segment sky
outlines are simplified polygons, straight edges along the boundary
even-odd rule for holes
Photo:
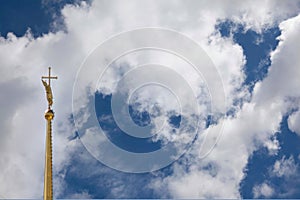
[[[53,124],[53,168],[54,196],[59,199],[148,198],[300,198],[300,68],[298,53],[300,49],[300,1],[270,1],[266,0],[254,1],[199,1],[193,0],[183,1],[135,0],[131,1],[111,0],[86,1],[76,0],[34,1],[0,0],[0,7],[0,101],[1,110],[0,121],[0,199],[13,198],[39,199],[43,197],[43,182],[45,143],[45,127],[44,112],[47,106],[44,88],[40,80],[51,65],[53,74],[59,77],[51,83],[54,99],[53,109],[55,113]]]

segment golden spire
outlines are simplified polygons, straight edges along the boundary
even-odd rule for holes
[[[57,76],[53,77],[52,75],[51,77],[51,67],[49,67],[49,72],[48,76],[42,76],[41,79],[42,77],[42,82],[45,87],[47,100],[48,100],[48,108],[45,113],[45,119],[47,120],[46,139],[45,161],[44,184],[44,200],[52,200],[53,198],[53,193],[52,172],[52,124],[51,124],[54,117],[54,113],[51,107],[53,103],[53,97],[51,87],[51,79],[57,79]],[[48,85],[46,81],[43,80],[43,79],[48,79]]]

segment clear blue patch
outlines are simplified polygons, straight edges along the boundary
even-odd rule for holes
[[[138,125],[138,126],[142,126],[142,127],[150,125],[151,121],[151,119],[149,113],[146,111],[141,112],[136,109],[136,106],[129,105],[129,113],[134,123]]]
[[[95,93],[95,104],[96,114],[98,118],[99,124],[106,135],[110,140],[112,142],[119,147],[125,150],[132,152],[139,153],[143,153],[155,151],[161,148],[162,144],[161,141],[154,142],[149,138],[139,138],[131,136],[121,130],[116,123],[113,118],[111,107],[111,95],[106,95],[106,96],[101,93]],[[139,113],[136,109],[135,111],[132,107],[129,109],[131,117],[135,117],[132,119],[138,124],[147,124],[150,119],[146,116],[149,116],[148,113]],[[148,120],[144,122],[141,119]]]
[[[54,30],[52,24],[54,20],[58,20],[61,16],[60,10],[67,4],[76,4],[80,0],[70,0],[50,1],[46,1],[42,3],[44,1],[38,0],[23,1],[17,0],[1,0],[0,13],[0,36],[5,37],[8,32],[13,32],[16,36],[20,37],[24,35],[29,27],[34,37],[40,36]],[[90,0],[86,1],[90,3]]]
[[[181,115],[172,115],[169,119],[169,121],[168,121],[172,127],[177,128],[181,127],[180,126],[181,119]]]
[[[98,118],[99,124],[106,135],[114,144],[123,149],[132,152],[139,153],[143,153],[150,152],[158,150],[163,147],[162,141],[159,140],[154,142],[151,138],[139,138],[131,136],[121,130],[116,123],[114,119],[112,114],[111,103],[111,95],[104,95],[101,93],[95,93],[95,106],[96,114]],[[150,124],[151,120],[149,113],[146,111],[141,112],[135,109],[135,106],[129,106],[129,113],[135,123],[140,126],[145,126]],[[171,115],[168,121],[173,128],[175,129],[179,128],[181,119],[181,115]]]
[[[245,72],[246,76],[245,84],[249,86],[250,91],[252,91],[254,84],[258,81],[262,80],[267,74],[268,69],[270,65],[270,52],[276,48],[279,41],[275,39],[281,34],[280,29],[277,27],[271,28],[265,31],[261,34],[259,34],[254,31],[250,29],[250,30],[245,31],[243,26],[234,23],[230,21],[225,21],[219,23],[216,27],[219,31],[222,37],[226,37],[233,36],[233,40],[237,43],[243,48],[244,54],[246,58]]]

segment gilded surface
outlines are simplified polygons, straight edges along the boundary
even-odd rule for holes
[[[42,81],[46,91],[46,95],[48,103],[48,108],[46,112],[45,113],[45,118],[47,122],[46,135],[46,142],[45,157],[45,161],[44,182],[44,200],[52,200],[53,198],[53,182],[52,177],[53,179],[52,172],[52,121],[54,117],[54,113],[51,107],[53,104],[53,98],[51,86],[51,79],[57,79],[57,77],[52,77],[51,74],[51,69],[49,66],[49,72],[48,76],[42,76]],[[48,79],[48,83],[45,81],[43,79]]]
[[[48,100],[48,106],[50,106],[51,107],[53,103],[53,97],[51,88],[47,83],[46,81],[42,80],[42,82],[45,87],[47,100]]]

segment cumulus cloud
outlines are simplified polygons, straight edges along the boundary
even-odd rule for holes
[[[267,77],[263,81],[256,84],[252,98],[249,103],[245,103],[241,109],[234,118],[225,119],[226,121],[222,136],[213,151],[204,159],[198,162],[191,162],[189,167],[197,170],[191,170],[185,171],[181,168],[174,168],[174,175],[166,178],[169,187],[168,189],[173,192],[174,197],[189,197],[189,194],[194,194],[201,198],[205,198],[207,194],[214,196],[220,196],[230,198],[235,197],[239,197],[238,190],[239,186],[238,184],[244,176],[243,171],[246,165],[248,157],[259,146],[278,131],[282,116],[293,106],[293,101],[288,101],[289,97],[299,97],[298,82],[299,72],[298,59],[296,54],[299,50],[298,39],[297,34],[299,30],[295,28],[300,21],[300,16],[284,21],[280,26],[282,32],[280,43],[278,47],[272,54],[271,59],[272,63]],[[229,184],[234,187],[229,188],[225,191],[221,190],[215,190],[213,194],[209,188],[197,185],[195,180],[204,180],[207,185],[215,185],[215,181],[222,181],[225,186]],[[216,175],[212,178],[209,174],[209,170],[205,173],[199,166],[212,163],[218,166]],[[266,196],[272,193],[270,188],[265,187]],[[208,128],[213,130],[217,125]],[[208,138],[214,138],[213,134]],[[195,145],[196,150],[199,147]],[[191,183],[194,187],[190,187]],[[181,176],[177,177],[178,173]]]
[[[257,84],[254,89],[255,93],[255,100],[261,103],[263,102],[268,103],[270,99],[274,99],[273,102],[275,103],[281,100],[286,100],[286,98],[295,98],[299,97],[300,93],[298,89],[299,81],[300,80],[295,77],[299,77],[299,64],[296,52],[300,49],[298,43],[299,40],[297,36],[299,31],[298,26],[300,22],[299,21],[300,16],[299,16],[287,20],[281,23],[279,26],[282,32],[278,39],[280,40],[279,44],[276,50],[271,54],[272,66],[268,73],[268,77],[261,84]]]
[[[194,39],[205,49],[218,69],[223,81],[229,108],[236,98],[249,99],[249,95],[242,84],[245,77],[243,70],[245,62],[242,48],[229,38],[224,39],[215,31],[215,26],[218,21],[228,19],[242,24],[259,32],[299,12],[299,1],[250,1],[238,3],[232,1],[216,2],[189,1],[185,3],[178,1],[171,2],[163,1],[144,1],[142,7],[139,1],[130,1],[125,4],[120,1],[94,1],[90,6],[85,3],[65,6],[62,11],[66,32],[60,31],[34,39],[29,32],[19,39],[9,32],[6,39],[0,37],[0,73],[5,74],[0,81],[1,96],[0,101],[2,114],[0,122],[1,134],[0,170],[4,172],[0,176],[0,195],[9,198],[41,198],[42,194],[45,133],[43,114],[46,105],[44,93],[39,77],[45,73],[48,65],[53,66],[53,73],[60,78],[53,84],[55,117],[54,128],[54,167],[56,172],[55,179],[55,195],[60,195],[64,187],[64,173],[74,154],[80,145],[79,141],[68,139],[76,132],[69,118],[72,113],[72,90],[77,71],[84,58],[99,44],[114,34],[136,28],[147,27],[163,27],[180,31]],[[161,180],[172,197],[209,197],[232,198],[239,197],[239,184],[244,175],[243,171],[248,158],[256,147],[256,140],[263,144],[277,130],[282,115],[290,105],[285,104],[286,97],[299,96],[299,65],[296,52],[299,52],[298,38],[300,18],[299,16],[279,24],[282,31],[279,47],[272,53],[272,65],[267,78],[255,86],[252,100],[244,105],[234,118],[219,119],[225,122],[224,132],[214,151],[204,160],[197,158],[203,137],[190,153],[189,173],[180,164],[174,170],[174,174]],[[207,136],[207,142],[214,142],[220,123],[210,127],[202,136]],[[90,198],[86,190],[75,195],[71,198],[79,197]],[[153,184],[153,188],[160,192],[159,184]],[[295,124],[291,116],[291,129]],[[116,188],[116,193],[120,194],[121,188]],[[87,73],[84,77],[89,78],[91,74]],[[114,74],[113,78],[121,74]],[[204,135],[210,131],[211,135]]]

